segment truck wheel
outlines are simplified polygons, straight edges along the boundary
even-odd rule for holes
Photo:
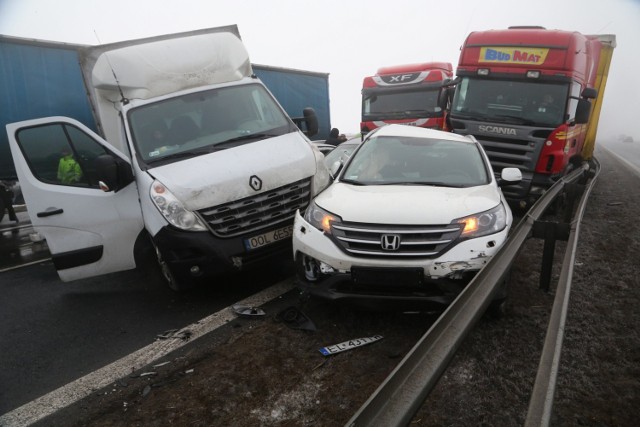
[[[164,261],[161,253],[157,246],[156,246],[154,242],[153,247],[154,247],[158,264],[163,277],[168,285],[171,289],[177,292],[183,291],[191,287],[191,284],[176,280],[167,263]]]
[[[4,202],[1,196],[0,198],[0,222],[1,222],[5,214],[5,207]]]

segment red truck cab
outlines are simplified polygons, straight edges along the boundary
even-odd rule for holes
[[[365,134],[370,131],[386,124],[402,124],[428,128],[443,129],[445,125],[444,117],[446,108],[446,100],[444,86],[450,82],[453,76],[453,64],[441,62],[430,62],[417,64],[400,65],[380,68],[374,76],[364,77],[362,92],[362,110],[361,131]]]
[[[612,50],[615,45],[615,35],[591,36],[569,31],[549,30],[542,27],[511,27],[506,30],[495,30],[472,32],[462,46],[457,71],[457,83],[448,119],[452,132],[475,136],[485,149],[496,173],[505,167],[517,167],[523,172],[522,183],[504,189],[505,196],[524,208],[529,205],[558,178],[590,156],[588,134],[594,139]]]

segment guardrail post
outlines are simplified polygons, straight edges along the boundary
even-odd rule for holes
[[[570,229],[569,224],[544,221],[535,221],[533,225],[532,232],[533,238],[544,238],[544,244],[541,271],[540,273],[539,288],[548,292],[550,286],[552,269],[555,250],[555,244],[557,240],[567,241],[569,236]]]
[[[569,224],[572,220],[574,212],[574,208],[577,200],[581,197],[585,190],[585,186],[586,185],[582,184],[569,183],[565,185],[566,203],[564,214],[564,221]]]

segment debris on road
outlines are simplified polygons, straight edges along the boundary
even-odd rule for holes
[[[297,307],[291,306],[283,310],[276,315],[276,319],[284,323],[292,329],[307,330],[312,331],[316,331],[316,327],[309,317],[308,317],[301,311]]]
[[[337,344],[321,348],[319,351],[325,356],[327,356],[349,350],[379,341],[383,338],[381,335],[374,335],[376,336],[355,339],[347,341]]]
[[[187,329],[182,330],[176,329],[171,329],[157,335],[155,339],[160,339],[164,340],[172,338],[175,339],[181,339],[185,341],[189,340],[192,336],[193,332]]]
[[[236,304],[232,306],[233,311],[238,315],[244,317],[258,317],[265,316],[265,312],[261,309],[255,307]]]

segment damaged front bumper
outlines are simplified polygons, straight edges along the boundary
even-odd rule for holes
[[[427,259],[404,258],[356,257],[347,254],[337,246],[321,231],[309,224],[301,215],[297,214],[294,222],[293,237],[293,249],[297,272],[297,284],[301,292],[326,299],[343,301],[379,307],[383,305],[388,307],[398,305],[404,308],[431,306],[437,310],[449,304],[464,288],[480,269],[484,267],[507,238],[507,229],[493,235],[462,241],[437,258]]]

